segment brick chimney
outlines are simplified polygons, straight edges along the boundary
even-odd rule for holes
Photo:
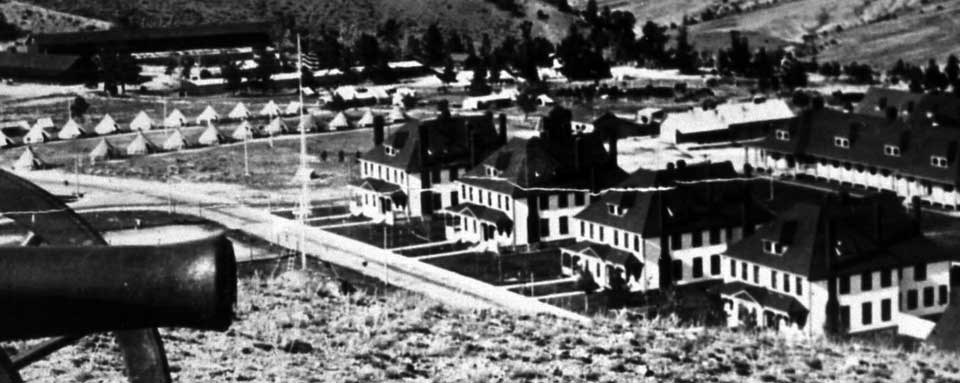
[[[383,116],[378,115],[374,117],[373,126],[373,143],[375,147],[379,147],[383,144],[384,140],[384,124],[385,124]]]

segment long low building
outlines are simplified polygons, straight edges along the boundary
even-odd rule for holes
[[[812,109],[804,112],[796,119],[777,126],[761,141],[747,144],[746,149],[747,163],[759,171],[778,176],[807,176],[826,181],[835,182],[863,189],[891,191],[908,199],[919,197],[924,203],[951,209],[960,208],[960,193],[956,190],[960,179],[960,129],[919,122],[907,122],[903,119],[853,114],[827,109]]]
[[[184,50],[244,47],[265,47],[271,44],[272,40],[270,23],[236,23],[229,24],[169,27],[165,28],[121,29],[102,31],[91,31],[39,34],[33,37],[31,43],[31,52],[47,54],[63,54],[85,56],[91,56],[103,50],[134,53],[141,52],[180,51]]]
[[[6,77],[21,80],[56,83],[78,83],[96,79],[96,73],[95,68],[89,61],[78,56],[68,55],[51,55],[27,53],[18,53],[0,52],[0,77]]]

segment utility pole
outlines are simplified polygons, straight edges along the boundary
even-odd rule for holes
[[[299,205],[299,220],[301,224],[300,249],[300,261],[302,270],[307,270],[307,261],[304,246],[306,233],[307,217],[309,214],[309,203],[308,199],[309,187],[312,172],[308,170],[307,165],[306,133],[305,124],[303,124],[303,98],[302,69],[303,71],[301,40],[298,32],[297,37],[297,59],[298,83],[299,111],[299,118],[298,122],[300,134],[300,166],[297,173],[300,175],[301,189]]]
[[[249,164],[248,151],[248,139],[247,135],[244,135],[243,143],[244,159],[244,173],[246,177],[250,176]]]

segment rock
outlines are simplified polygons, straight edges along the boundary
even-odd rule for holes
[[[274,346],[268,343],[256,342],[257,343],[253,343],[253,347],[257,348],[264,351],[272,351],[274,348]]]
[[[287,343],[283,346],[283,350],[289,353],[297,354],[302,353],[309,353],[313,352],[313,347],[310,343],[297,339]]]
[[[553,376],[558,377],[563,376],[563,371],[558,367],[556,367],[553,372]]]
[[[822,370],[823,366],[822,361],[818,358],[813,358],[808,360],[807,359],[806,363],[809,368],[813,370]]]

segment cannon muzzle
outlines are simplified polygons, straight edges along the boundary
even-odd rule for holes
[[[231,243],[222,235],[190,242],[156,246],[24,247],[0,247],[0,341],[155,327],[184,327],[213,330],[225,330],[231,323],[237,288],[236,263]]]

